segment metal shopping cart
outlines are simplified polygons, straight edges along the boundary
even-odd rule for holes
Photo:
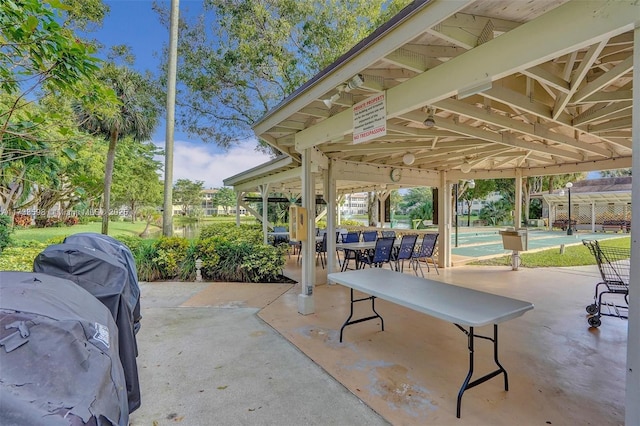
[[[628,318],[628,293],[630,262],[630,249],[614,247],[603,247],[595,240],[583,240],[583,244],[588,247],[595,258],[603,281],[599,282],[595,289],[594,302],[586,307],[586,312],[591,315],[588,318],[588,322],[591,327],[599,327],[601,324],[601,316],[611,316],[626,319]]]

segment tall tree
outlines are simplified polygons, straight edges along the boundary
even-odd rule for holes
[[[82,84],[98,70],[99,59],[94,56],[95,48],[91,43],[84,41],[73,31],[74,26],[86,28],[89,23],[100,24],[106,9],[100,0],[66,1],[13,0],[0,2],[0,91],[2,95],[0,115],[0,162],[12,161],[14,139],[31,142],[42,141],[42,128],[56,120],[54,110],[36,108],[24,113],[25,109],[49,96],[76,96],[80,98],[86,96],[96,98],[105,94],[94,88]],[[48,132],[47,145],[50,149],[56,147],[56,140],[63,143],[68,140],[67,127],[56,134]],[[46,155],[44,150],[30,154]]]
[[[202,193],[204,182],[202,181],[196,181],[194,182],[188,179],[178,179],[174,185],[173,190],[173,203],[181,206],[183,215],[187,215],[192,208],[196,207],[200,208],[202,203]]]
[[[115,157],[117,142],[124,137],[130,137],[137,141],[145,141],[150,139],[158,122],[159,112],[158,106],[153,102],[149,81],[138,73],[127,67],[108,63],[98,72],[98,77],[103,84],[114,92],[118,100],[113,111],[98,113],[84,108],[82,104],[77,104],[76,115],[80,127],[92,134],[101,136],[109,142],[105,165],[103,201],[102,234],[108,234],[111,187]]]
[[[138,142],[130,138],[126,138],[122,141],[116,154],[116,159],[114,167],[113,188],[113,201],[126,205],[130,213],[132,222],[134,222],[139,209],[142,205],[156,207],[161,204],[163,185],[159,175],[161,168],[161,163],[153,158],[162,152],[156,146],[149,142]]]
[[[190,133],[225,147],[238,140],[244,140],[254,136],[250,126],[258,119],[317,72],[329,64],[410,2],[409,0],[336,0],[328,2],[319,2],[315,0],[259,0],[251,1],[205,0],[204,6],[205,13],[191,22],[183,21],[180,27],[178,80],[181,84],[177,96],[177,124]],[[165,24],[169,22],[168,10],[157,7]]]
[[[229,215],[229,208],[236,205],[236,195],[232,188],[226,187],[222,187],[217,189],[217,191],[214,196],[214,201],[213,199],[214,206],[222,206],[224,211],[225,215]],[[288,209],[288,205],[284,207]]]

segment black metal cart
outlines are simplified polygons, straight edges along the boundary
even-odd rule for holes
[[[586,311],[589,315],[588,322],[591,327],[599,327],[601,323],[601,316],[609,316],[628,319],[628,290],[630,270],[630,249],[624,248],[601,246],[597,240],[583,240],[583,244],[588,247],[595,258],[603,281],[597,284],[595,289],[594,302],[586,307]]]

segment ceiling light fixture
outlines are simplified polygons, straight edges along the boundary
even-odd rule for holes
[[[324,103],[326,107],[330,109],[333,105],[333,103],[340,99],[340,94],[338,93],[336,93],[333,95],[328,99],[323,100],[323,104]]]
[[[361,74],[357,74],[350,80],[349,81],[346,86],[345,91],[349,92],[351,90],[356,89],[360,87],[364,84],[364,76]]]
[[[426,119],[423,121],[424,126],[429,127],[429,128],[435,126],[435,120],[434,116],[432,112],[430,112]]]
[[[466,159],[465,161],[460,167],[460,171],[463,173],[469,173],[471,170],[472,166]]]
[[[404,164],[407,165],[412,165],[415,161],[415,155],[412,153],[406,153],[402,158]]]

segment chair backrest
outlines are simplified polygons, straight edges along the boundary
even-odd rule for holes
[[[282,226],[275,226],[274,228],[274,232],[287,232],[287,231],[286,227]]]
[[[384,238],[395,238],[396,236],[396,235],[395,231],[391,230],[383,231],[385,230],[381,231],[381,236]]]
[[[374,231],[363,231],[362,235],[364,243],[365,242],[376,241],[377,237],[377,231],[373,230]]]
[[[360,236],[360,232],[358,231],[352,231],[343,235],[342,242],[345,243],[355,243],[359,242]]]
[[[316,244],[316,252],[326,252],[327,250],[327,234],[326,232],[321,236],[323,237],[321,242],[317,243]]]
[[[376,240],[376,244],[372,261],[373,263],[377,263],[390,262],[393,246],[396,238],[385,238],[383,237]]]
[[[419,258],[424,257],[431,257],[433,254],[439,233],[430,233],[424,235],[420,249],[415,256]]]
[[[409,259],[413,256],[414,250],[418,235],[416,234],[406,234],[408,235],[403,235],[398,252],[397,258],[398,260]]]

